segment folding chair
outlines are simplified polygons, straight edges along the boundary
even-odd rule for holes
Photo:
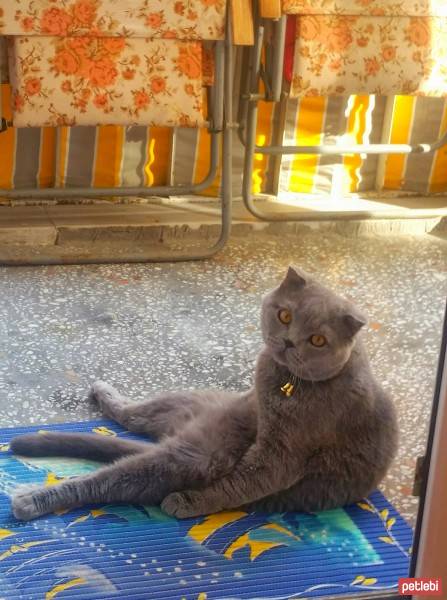
[[[276,103],[290,97],[345,95],[358,94],[447,96],[447,3],[443,0],[404,0],[398,3],[387,0],[258,0],[255,4],[255,44],[249,51],[249,74],[239,110],[239,136],[246,147],[243,181],[243,198],[246,208],[259,219],[273,221],[379,218],[399,217],[398,211],[300,212],[263,212],[256,204],[252,191],[252,175],[255,154],[274,156],[306,154],[323,155],[396,154],[431,153],[447,144],[447,132],[437,141],[418,145],[385,143],[356,145],[342,144],[257,146],[255,141],[258,106],[260,99]],[[260,93],[261,80],[264,91]],[[419,211],[417,217],[425,216]]]
[[[196,260],[209,257],[223,248],[229,236],[231,225],[231,176],[233,43],[252,43],[253,37],[246,20],[252,17],[248,2],[235,2],[228,11],[226,0],[177,2],[173,0],[155,0],[149,4],[144,0],[64,0],[56,4],[50,0],[0,0],[0,36],[7,36],[10,80],[12,87],[12,121],[1,118],[1,132],[10,127],[95,125],[102,124],[207,127],[210,134],[210,163],[208,175],[199,184],[183,185],[95,188],[91,187],[0,189],[0,196],[17,199],[34,199],[121,196],[176,196],[196,193],[208,188],[218,173],[220,152],[222,157],[221,184],[221,218],[220,237],[211,248],[173,253],[159,251],[138,259],[132,256],[111,257],[106,260],[83,258],[54,261],[61,263],[131,262]],[[215,47],[211,67],[205,65],[204,44]],[[233,37],[230,13],[235,27]]]

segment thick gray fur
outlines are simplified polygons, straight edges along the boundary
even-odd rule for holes
[[[133,442],[98,435],[53,433],[19,436],[11,442],[14,453],[30,456],[59,455],[89,458],[112,463],[88,475],[71,479],[49,488],[18,490],[11,501],[15,517],[26,520],[54,511],[94,503],[125,503],[160,504],[166,513],[181,518],[196,516],[238,507],[274,511],[297,510],[312,511],[329,509],[357,501],[370,493],[385,475],[397,449],[397,426],[393,404],[372,374],[363,345],[357,333],[367,321],[352,304],[336,295],[301,271],[290,267],[281,285],[266,296],[263,302],[261,324],[265,346],[258,356],[253,388],[243,393],[216,391],[175,392],[162,394],[142,403],[134,403],[121,396],[112,386],[100,381],[93,385],[91,393],[105,414],[131,431],[149,435],[156,443]],[[296,376],[296,390],[290,398],[280,389],[291,377]],[[325,336],[327,344],[320,349],[308,341],[315,334]],[[277,317],[281,309],[290,310],[292,321],[285,326]]]

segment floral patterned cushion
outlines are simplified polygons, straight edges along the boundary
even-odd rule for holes
[[[438,96],[447,96],[447,18],[433,17],[310,15],[298,15],[296,19],[296,33],[293,76],[291,86],[291,96],[363,94],[391,95],[396,94]],[[374,0],[351,0],[345,4],[372,4]],[[413,1],[413,6],[417,6],[417,1]],[[321,6],[324,0],[318,0]]]
[[[142,38],[76,37],[15,36],[10,39],[10,73],[13,90],[14,126],[35,126],[118,124],[141,124],[153,126],[203,126],[202,47],[201,42]]]
[[[284,14],[325,14],[370,16],[447,16],[447,0],[282,0],[282,9]]]
[[[57,0],[0,0],[0,35],[87,36],[156,37],[186,39],[223,39],[226,0]]]

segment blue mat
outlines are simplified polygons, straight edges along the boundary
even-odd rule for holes
[[[299,513],[253,514],[237,511],[181,521],[167,517],[155,506],[90,506],[24,523],[15,520],[10,510],[9,494],[16,484],[34,482],[52,484],[64,478],[89,472],[98,467],[97,463],[68,459],[43,458],[39,459],[18,458],[9,453],[8,441],[17,434],[42,429],[70,431],[92,431],[99,435],[117,435],[134,439],[139,439],[108,420],[43,427],[0,430],[0,599],[59,600],[78,599],[187,600],[235,600],[312,598],[396,589],[398,578],[407,576],[412,530],[379,492],[362,502],[345,508],[310,515]]]

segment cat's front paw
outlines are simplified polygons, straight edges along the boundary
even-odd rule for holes
[[[181,519],[193,517],[200,515],[202,513],[193,504],[190,493],[186,492],[182,493],[176,492],[168,495],[161,503],[161,509],[170,516]]]
[[[39,485],[25,485],[21,486],[18,486],[11,499],[12,510],[15,517],[20,520],[27,521],[38,517],[45,513],[38,507],[36,500],[36,494],[40,487]]]

